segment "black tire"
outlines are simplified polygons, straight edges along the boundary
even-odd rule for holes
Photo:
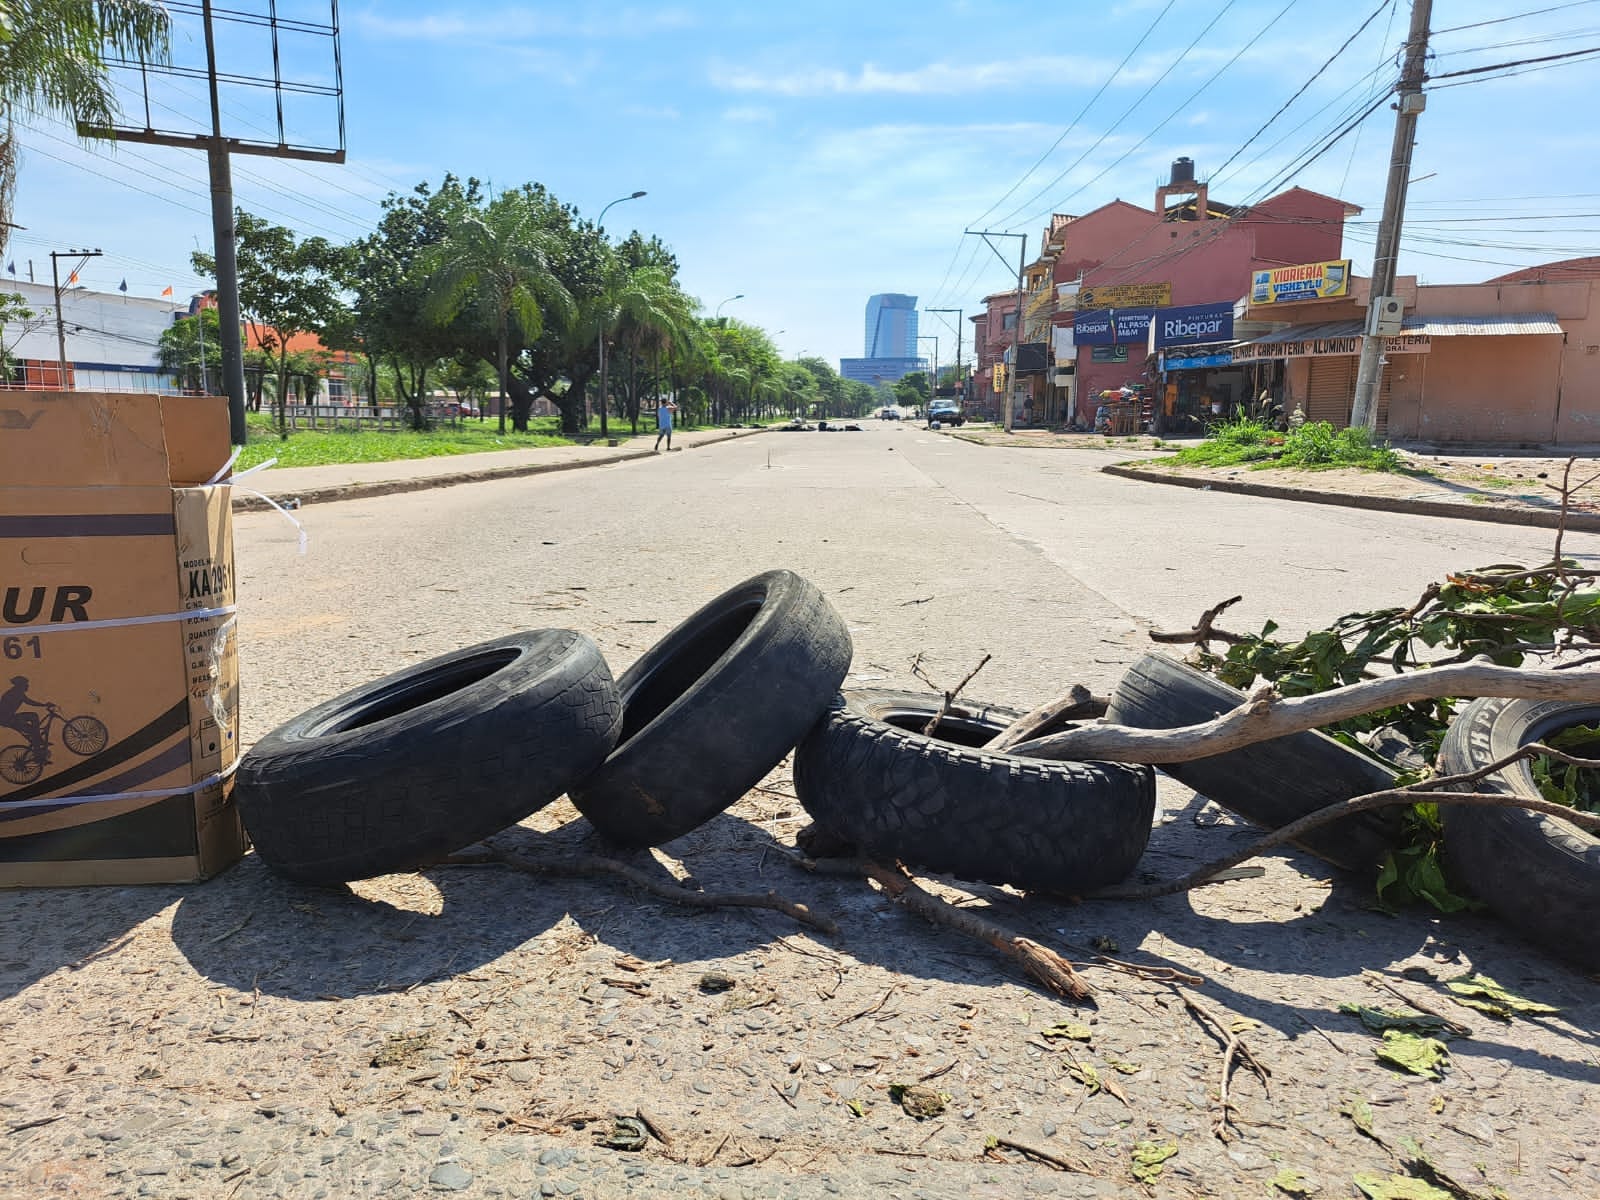
[[[0,776],[13,783],[20,785],[31,783],[42,775],[43,763],[30,747],[13,745],[0,749]]]
[[[1162,764],[1162,770],[1226,809],[1265,829],[1276,829],[1325,806],[1395,786],[1396,771],[1318,732],[1308,731],[1181,763]],[[1204,722],[1244,702],[1245,694],[1186,664],[1159,654],[1147,654],[1128,670],[1110,697],[1106,722],[1145,729],[1175,728]],[[1373,874],[1400,839],[1400,808],[1392,807],[1356,814],[1311,831],[1295,843],[1301,848],[1347,870]]]
[[[961,700],[932,737],[919,732],[939,709],[939,699],[930,695],[861,689],[836,696],[829,714],[802,743],[795,758],[795,788],[803,806],[821,827],[845,838],[869,855],[892,858],[958,877],[1065,895],[1080,894],[1125,878],[1145,851],[1155,810],[1155,781],[1150,767],[1102,762],[1060,762],[1026,758],[978,749],[1021,714],[1012,710]]]
[[[849,667],[852,643],[843,621],[817,588],[791,571],[777,570],[758,575],[718,596],[679,625],[619,677],[625,724],[615,749],[599,769],[570,794],[580,811],[609,839],[630,846],[656,846],[683,835],[732,805],[784,758],[823,714]]]
[[[274,871],[296,881],[326,884],[415,869],[514,824],[559,797],[605,758],[621,730],[621,705],[608,668],[592,640],[567,629],[521,632],[457,651],[375,681],[308,710],[267,735],[242,758],[235,789],[242,819],[259,855]]]
[[[1600,839],[1560,819],[1521,809],[1441,805],[1445,834],[1445,864],[1452,881],[1474,894],[1525,936],[1589,972],[1600,971]],[[1439,752],[1440,772],[1452,775],[1476,770],[1532,741],[1539,741],[1567,726],[1600,722],[1600,706],[1554,701],[1478,699],[1462,707],[1451,724]],[[1476,786],[1477,791],[1536,799],[1542,798],[1528,762],[1521,761],[1483,778]]]

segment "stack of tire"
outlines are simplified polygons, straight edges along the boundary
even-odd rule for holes
[[[777,570],[751,578],[703,606],[615,680],[594,641],[575,630],[521,632],[460,650],[365,685],[302,713],[260,740],[241,761],[234,794],[258,855],[276,872],[299,882],[329,884],[422,867],[517,823],[565,794],[610,840],[630,846],[653,846],[683,835],[731,805],[781,761],[827,709],[851,662],[851,643],[843,622],[818,589],[792,572]]]
[[[821,826],[865,852],[968,878],[1069,895],[1124,879],[1145,850],[1155,805],[1154,777],[1148,766],[1034,761],[982,748],[1019,714],[965,701],[944,716],[934,735],[921,733],[939,707],[931,697],[882,691],[837,691],[850,666],[851,642],[842,619],[815,586],[791,572],[772,570],[728,590],[684,621],[615,681],[594,642],[574,630],[518,633],[446,655],[366,685],[304,712],[257,743],[240,763],[235,795],[257,853],[275,872],[297,881],[326,884],[423,867],[524,819],[564,794],[612,842],[635,847],[660,845],[689,832],[732,805],[796,747],[795,782],[801,802]]]
[[[1525,936],[1590,972],[1600,970],[1600,864],[1600,840],[1564,820],[1519,808],[1443,805],[1445,864],[1453,886],[1476,897]],[[1318,732],[1308,731],[1197,760],[1163,765],[1163,770],[1224,808],[1263,828],[1276,829],[1328,805],[1396,786],[1397,771]],[[1440,750],[1438,769],[1444,776],[1477,772],[1522,747],[1573,725],[1600,723],[1600,706],[1548,701],[1480,699],[1463,706],[1452,722]],[[1139,660],[1125,675],[1110,698],[1106,721],[1135,728],[1163,729],[1203,723],[1243,703],[1244,694],[1183,663],[1153,653]],[[1400,806],[1368,810],[1319,827],[1296,844],[1346,870],[1372,875],[1401,839]],[[1542,798],[1527,761],[1488,774],[1475,787],[1479,791],[1531,799]]]

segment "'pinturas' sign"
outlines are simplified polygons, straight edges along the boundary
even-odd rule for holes
[[[1232,341],[1234,337],[1234,305],[1230,302],[1215,302],[1205,304],[1182,306],[1158,310],[1155,316],[1155,348],[1160,349],[1171,346],[1204,344]]]

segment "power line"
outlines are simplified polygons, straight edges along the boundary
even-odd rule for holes
[[[1181,53],[1161,74],[1113,123],[1100,137],[1071,164],[1020,205],[1000,220],[1001,225],[1009,223],[1029,206],[1062,181],[1108,139],[1120,126],[1190,54],[1200,42],[1234,6],[1237,0],[1228,0],[1210,21]],[[1102,172],[1089,182],[1097,182],[1106,172]],[[1084,190],[1080,188],[1066,198]]]
[[[1244,150],[1285,112],[1367,28],[1393,1],[1384,0],[1357,28],[1275,112],[1216,170],[1218,174],[1224,171]]]
[[[1593,46],[1585,49],[1553,55],[1524,59],[1425,76],[1426,81],[1479,75],[1489,72],[1527,66],[1552,63],[1600,53],[1600,46]]]
[[[1510,15],[1433,31],[1434,36],[1500,24],[1512,21],[1593,4],[1600,0],[1572,0],[1574,1],[1554,6]]]

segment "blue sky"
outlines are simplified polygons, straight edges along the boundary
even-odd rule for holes
[[[786,354],[859,355],[866,297],[890,290],[972,313],[983,294],[1009,286],[1007,272],[964,228],[970,223],[1030,233],[1030,254],[1050,212],[1080,213],[1119,197],[1148,206],[1173,157],[1189,154],[1217,200],[1248,203],[1281,179],[1347,198],[1366,209],[1345,245],[1361,274],[1369,267],[1393,124],[1388,106],[1298,171],[1346,112],[1359,111],[1397,71],[1410,5],[1318,0],[1131,0],[1043,5],[885,0],[795,5],[692,3],[597,8],[539,3],[346,3],[340,8],[349,162],[342,167],[236,157],[234,185],[240,205],[303,232],[350,240],[371,228],[382,196],[451,171],[507,187],[535,179],[588,214],[639,188],[650,194],[611,210],[608,231],[657,233],[678,252],[685,289],[724,313],[765,326]],[[1600,134],[1586,115],[1600,89],[1600,59],[1433,91],[1420,123],[1403,271],[1436,283],[1482,279],[1520,265],[1600,251]],[[153,296],[170,283],[181,296],[200,285],[186,267],[191,249],[211,242],[203,154],[140,146],[84,151],[64,126],[26,119],[15,234],[6,257],[49,280],[48,250],[91,244],[107,253],[83,273],[90,286]],[[1433,19],[1436,35],[1434,73],[1600,46],[1600,2],[1436,0]],[[281,45],[284,76],[316,83],[332,79],[326,38],[289,33]],[[246,137],[264,136],[276,119],[264,96],[235,88],[223,94],[224,125]],[[203,84],[184,81],[154,94],[156,124],[176,127],[204,111]],[[333,137],[332,109],[318,97],[294,97],[286,111],[292,141]],[[224,34],[223,69],[271,72],[268,44],[250,29]],[[197,20],[178,16],[179,61],[198,61]],[[279,0],[281,16],[328,19],[310,0]],[[948,362],[952,335],[926,316]],[[1355,38],[1317,80],[1312,74],[1353,33]],[[1258,137],[1257,129],[1291,97],[1291,106]]]

